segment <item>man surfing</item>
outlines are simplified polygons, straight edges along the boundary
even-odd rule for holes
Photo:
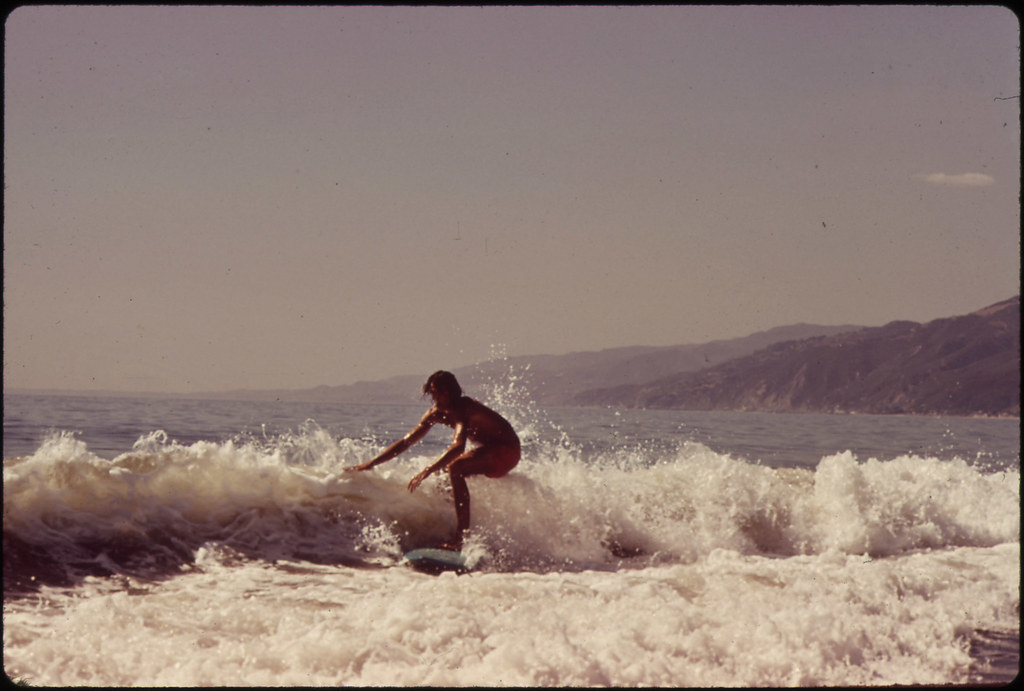
[[[440,423],[455,429],[453,443],[439,459],[415,476],[407,487],[412,493],[426,477],[441,469],[448,470],[451,483],[457,520],[457,530],[454,538],[441,546],[457,551],[461,549],[465,535],[470,525],[470,497],[465,477],[472,475],[485,475],[492,478],[501,478],[517,465],[521,455],[520,440],[511,426],[502,416],[472,398],[463,395],[461,387],[452,373],[442,370],[431,375],[423,387],[423,394],[431,396],[434,404],[411,431],[368,462],[348,469],[362,471],[395,458],[423,438],[435,424]],[[475,445],[466,451],[467,441]]]

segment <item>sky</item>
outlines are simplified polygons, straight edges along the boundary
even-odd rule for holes
[[[1020,58],[1018,17],[1000,6],[899,6],[634,6],[412,7],[36,6],[16,8],[6,19],[4,74],[4,388],[185,392],[314,387],[455,368],[496,357],[708,342],[795,323],[881,325],[893,320],[923,321],[967,313],[1020,293]]]

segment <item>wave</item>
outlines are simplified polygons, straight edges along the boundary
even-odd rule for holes
[[[963,461],[907,455],[889,461],[861,460],[849,452],[823,457],[815,469],[771,468],[717,453],[699,443],[686,442],[652,460],[649,455],[620,448],[587,458],[565,440],[526,443],[524,459],[512,474],[500,480],[470,478],[474,533],[465,550],[486,569],[505,571],[604,570],[693,562],[723,548],[745,554],[784,556],[833,552],[881,557],[925,549],[994,545],[1019,540],[1019,471],[988,473]],[[197,555],[216,552],[221,558],[298,561],[369,568],[393,565],[406,550],[449,537],[455,523],[446,477],[431,478],[413,495],[406,490],[407,481],[433,457],[410,455],[369,472],[349,473],[343,469],[369,459],[381,447],[375,440],[335,438],[312,422],[298,431],[267,439],[241,437],[230,441],[178,444],[159,431],[138,439],[132,450],[111,460],[100,458],[72,433],[53,433],[32,455],[4,461],[4,569],[6,593],[17,593],[44,584],[72,584],[89,575],[128,574],[152,578],[197,568]]]

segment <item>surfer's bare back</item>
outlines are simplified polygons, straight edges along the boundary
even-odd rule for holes
[[[519,438],[509,423],[499,414],[475,400],[463,395],[461,388],[452,372],[438,371],[431,375],[423,387],[423,395],[431,395],[434,405],[411,431],[368,462],[348,469],[362,471],[395,458],[424,437],[434,425],[440,423],[454,428],[453,443],[439,459],[415,476],[407,487],[412,493],[426,477],[441,469],[447,470],[451,481],[457,520],[457,530],[455,538],[444,546],[457,550],[461,548],[465,533],[470,526],[470,497],[465,477],[482,474],[492,478],[500,478],[512,470],[518,463],[521,453]],[[476,444],[471,450],[466,450],[467,441]]]

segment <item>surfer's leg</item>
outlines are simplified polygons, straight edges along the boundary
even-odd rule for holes
[[[470,526],[470,496],[465,477],[472,475],[484,474],[490,477],[500,477],[506,474],[518,463],[520,452],[518,446],[483,446],[473,449],[454,460],[447,468],[450,478],[455,506],[457,523],[457,534],[451,545],[460,550],[464,535]]]
[[[464,475],[449,467],[449,472],[455,506],[457,525],[456,536],[451,545],[456,549],[461,549],[464,536],[470,525],[470,496]]]

